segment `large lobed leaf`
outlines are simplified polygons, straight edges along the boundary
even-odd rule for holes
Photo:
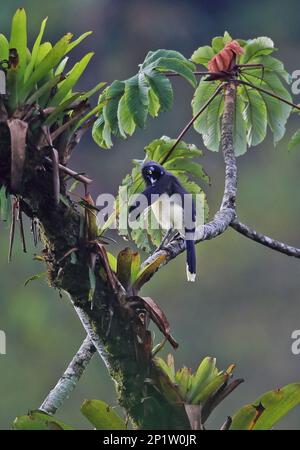
[[[81,407],[81,412],[88,420],[97,430],[122,430],[127,429],[123,419],[115,412],[113,408],[108,406],[105,402],[98,400],[85,400]]]
[[[273,134],[275,144],[283,137],[287,120],[291,112],[290,106],[266,94],[247,86],[240,86],[237,91],[237,101],[235,115],[234,140],[236,156],[246,153],[248,147],[258,145],[265,139],[268,125]],[[269,55],[276,50],[272,40],[267,37],[259,37],[248,41],[238,40],[244,51],[237,62],[241,64],[262,64],[264,69],[251,67],[242,69],[241,80],[249,82],[259,89],[260,87],[282,97],[286,100],[292,101],[290,94],[284,86],[282,81],[289,83],[290,78],[281,61]],[[220,119],[223,109],[223,99],[220,93],[194,123],[194,128],[202,135],[205,146],[210,150],[218,151],[220,142]],[[215,55],[220,52],[231,39],[230,35],[226,31],[223,37],[219,36],[212,40],[212,45],[198,48],[193,54],[191,58],[194,63],[203,65],[207,67],[209,60]],[[206,82],[202,77],[195,92],[192,103],[193,115],[197,114],[201,108],[211,96],[221,81]]]
[[[232,418],[232,423],[229,430],[270,430],[292,409],[300,403],[300,383],[293,383],[282,388],[270,391],[264,394],[260,397],[252,404],[247,405],[241,408]]]
[[[66,424],[52,416],[40,411],[31,411],[27,415],[19,416],[14,420],[12,427],[13,430],[73,430],[74,428]]]
[[[109,148],[113,145],[111,137],[113,135],[125,139],[128,135],[132,135],[137,127],[144,129],[147,118],[149,114],[153,117],[157,117],[159,113],[169,110],[172,106],[173,96],[172,86],[170,80],[166,77],[165,72],[172,72],[180,75],[184,78],[194,87],[196,86],[196,80],[193,72],[195,68],[194,64],[186,59],[178,52],[170,50],[156,50],[158,51],[148,53],[144,61],[140,66],[138,74],[124,81],[114,81],[104,92],[99,98],[99,104],[103,104],[103,107],[99,114],[99,118],[95,123],[93,129],[93,136],[97,144],[103,148]]]

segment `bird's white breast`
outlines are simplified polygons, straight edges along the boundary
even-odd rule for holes
[[[180,231],[184,230],[183,221],[183,210],[181,204],[173,201],[170,202],[170,197],[165,193],[160,196],[158,200],[151,205],[152,210],[155,217],[157,221],[163,229],[168,230],[172,228]]]

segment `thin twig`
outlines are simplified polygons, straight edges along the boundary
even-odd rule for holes
[[[163,165],[167,160],[177,145],[181,140],[186,133],[191,127],[198,118],[215,98],[223,88],[225,85],[225,83],[221,83],[217,88],[212,95],[202,107],[196,115],[192,117],[192,118],[189,122],[180,133],[175,142],[163,159],[161,163]]]
[[[64,402],[70,395],[76,386],[96,350],[89,337],[87,336],[76,354],[72,360],[64,373],[55,386],[50,392],[42,404],[39,409],[50,415],[54,415],[59,407],[61,407]]]
[[[71,177],[80,181],[84,184],[90,184],[94,181],[91,179],[76,172],[61,164],[58,165],[58,166],[61,171],[71,176]],[[45,160],[52,165],[52,162],[50,158],[49,157],[45,157]]]
[[[300,248],[294,247],[258,232],[255,230],[242,223],[237,219],[235,219],[230,226],[235,230],[246,237],[260,244],[279,252],[293,257],[300,258]]]
[[[300,111],[300,107],[296,104],[285,99],[280,96],[277,95],[272,92],[265,89],[252,84],[252,83],[242,80],[239,79],[238,82],[240,84],[248,86],[253,88],[278,100]]]
[[[213,72],[205,71],[195,71],[192,73],[196,76],[200,76],[211,75],[212,73]],[[176,72],[162,72],[163,75],[170,77],[178,77],[182,76],[182,75]]]
[[[26,244],[25,234],[24,229],[22,210],[20,206],[20,202],[19,201],[18,219],[19,220],[20,234],[22,244],[22,248],[24,253],[27,253]]]
[[[12,207],[11,220],[10,230],[9,237],[9,243],[8,262],[10,263],[12,259],[13,246],[14,242],[15,234],[15,228],[18,212],[18,205],[19,203],[17,198],[14,198]]]

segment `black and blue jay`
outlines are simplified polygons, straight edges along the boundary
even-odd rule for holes
[[[177,230],[184,239],[186,244],[187,266],[187,281],[195,281],[196,273],[196,260],[194,234],[195,230],[196,214],[195,204],[191,194],[186,191],[176,177],[166,170],[159,163],[152,161],[144,163],[141,170],[146,186],[145,190],[136,198],[135,204],[129,207],[129,215],[137,208],[139,208],[138,212],[135,216],[136,220],[142,211],[140,208],[144,209],[150,206],[157,221],[163,229],[168,230],[161,246],[161,247],[173,230]]]

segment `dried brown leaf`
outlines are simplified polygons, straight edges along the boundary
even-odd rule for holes
[[[7,122],[9,128],[11,139],[11,190],[16,193],[19,192],[22,180],[25,160],[26,148],[26,139],[28,127],[27,123],[19,119],[10,118]]]

